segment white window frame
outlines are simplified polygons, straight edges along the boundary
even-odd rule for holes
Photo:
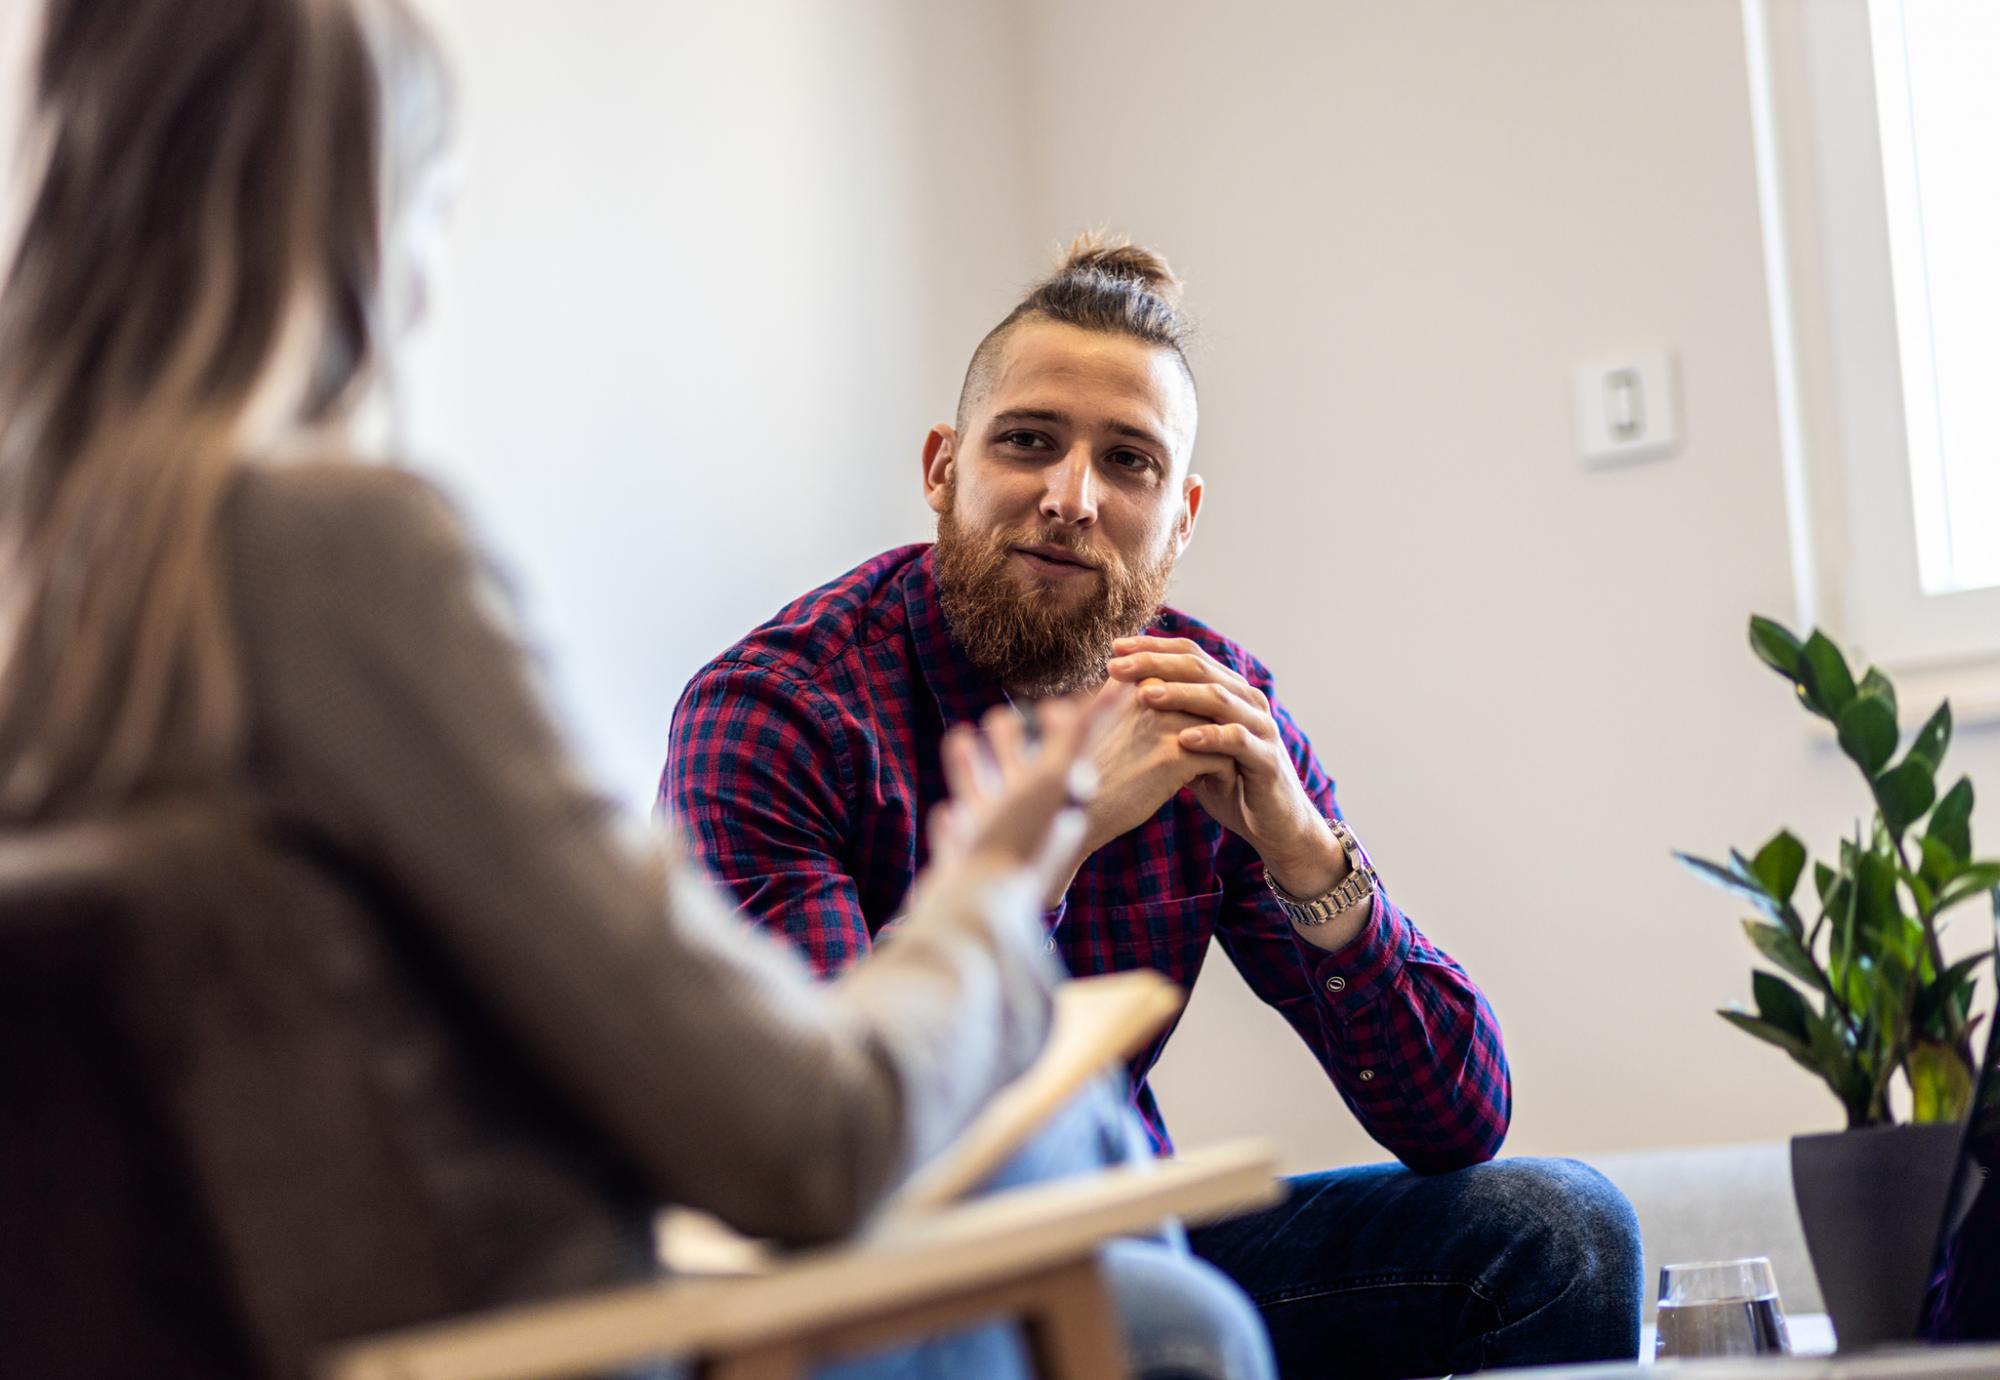
[[[1904,405],[1906,376],[1928,368],[1928,331],[1919,302],[1898,313],[1893,255],[1910,237],[1892,234],[1886,177],[1913,177],[1907,148],[1885,152],[1877,106],[1872,0],[1742,0],[1755,140],[1798,621],[1823,625],[1861,659],[1881,666],[1902,684],[1905,713],[1916,718],[1947,694],[1959,718],[2000,719],[2000,587],[1930,595],[1924,589],[1917,536],[1920,517],[1911,479],[1912,420],[1918,428],[1915,454],[1935,464],[1934,416]]]

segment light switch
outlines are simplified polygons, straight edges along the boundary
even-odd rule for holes
[[[1583,463],[1595,465],[1658,457],[1671,453],[1679,443],[1672,353],[1660,350],[1580,364],[1574,372],[1574,402],[1577,448]]]

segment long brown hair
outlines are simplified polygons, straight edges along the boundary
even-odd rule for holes
[[[415,127],[407,111],[441,108],[443,78],[433,48],[399,0],[46,0],[30,130],[39,170],[0,297],[0,825],[110,810],[157,793],[219,787],[240,764],[245,734],[243,700],[218,544],[218,517],[247,440],[246,425],[271,392],[279,360],[299,354],[306,362],[282,393],[280,425],[322,423],[351,407],[381,355],[384,193],[442,131]]]

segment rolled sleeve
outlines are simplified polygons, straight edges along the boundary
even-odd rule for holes
[[[1414,927],[1379,890],[1370,897],[1371,915],[1355,939],[1337,951],[1321,950],[1294,929],[1294,939],[1305,971],[1311,975],[1314,992],[1335,1019],[1344,1022],[1354,1013],[1379,1000],[1399,978],[1411,947]]]
[[[1428,1172],[1455,1169],[1490,1158],[1500,1150],[1511,1116],[1511,1080],[1498,1021],[1477,984],[1377,887],[1367,922],[1350,944],[1331,952],[1320,949],[1292,926],[1263,884],[1262,865],[1246,850],[1239,853],[1222,938],[1238,969],[1258,996],[1284,1016],[1316,1056],[1342,1098],[1375,1140],[1413,1169]],[[1271,698],[1272,711],[1307,792],[1323,814],[1340,817],[1333,783],[1297,724],[1278,702],[1267,671],[1251,659],[1247,675]],[[1289,953],[1277,936],[1289,931]]]

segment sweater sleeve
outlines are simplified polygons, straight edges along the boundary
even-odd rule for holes
[[[915,1166],[944,1146],[993,1091],[1024,1068],[1046,1036],[1055,973],[1040,959],[1034,895],[1014,874],[969,875],[927,895],[898,940],[827,985],[781,944],[742,926],[677,846],[639,837],[574,769],[510,626],[507,604],[449,506],[424,482],[392,470],[322,463],[245,475],[224,528],[253,724],[253,768],[281,810],[315,829],[391,883],[504,1032],[666,1200],[706,1209],[746,1232],[798,1241],[848,1232]]]

